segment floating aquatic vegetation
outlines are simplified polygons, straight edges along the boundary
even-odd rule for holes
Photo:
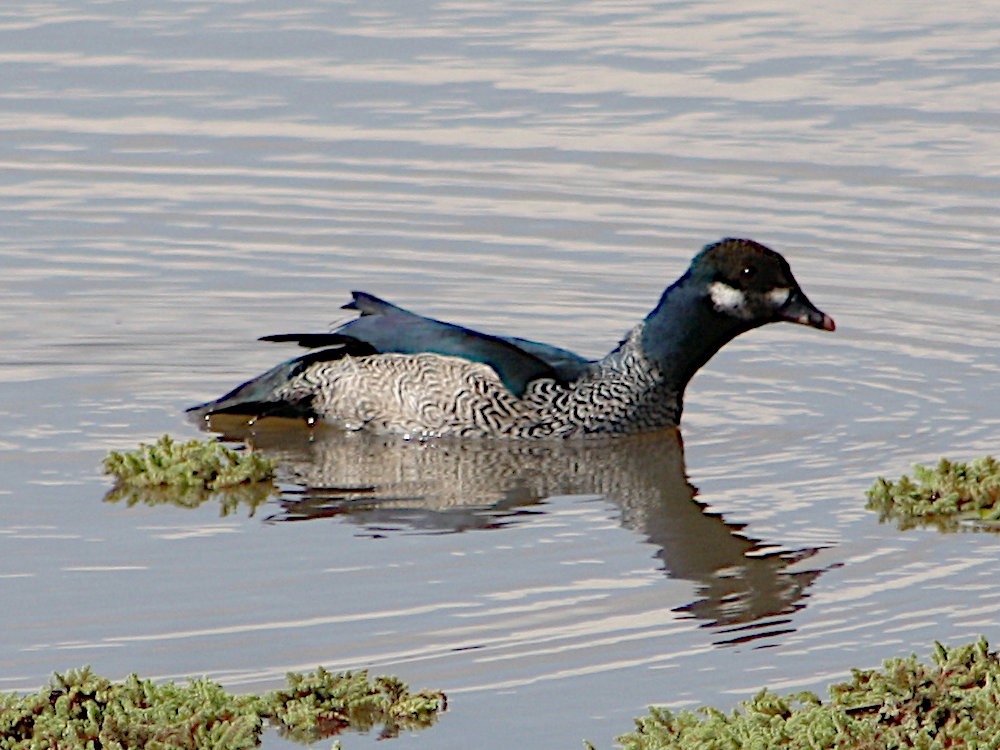
[[[193,440],[186,442],[175,442],[166,434],[150,445],[142,444],[136,451],[128,452],[111,451],[102,464],[106,474],[115,475],[119,487],[171,487],[200,488],[213,491],[243,485],[274,480],[275,464],[258,454],[250,452],[238,452],[218,442]]]
[[[0,748],[7,750],[31,750],[54,747],[66,750],[150,748],[168,750],[237,750],[259,746],[266,720],[294,740],[311,742],[350,729],[365,731],[378,724],[383,724],[382,737],[394,736],[400,729],[414,729],[431,725],[447,703],[443,694],[432,690],[411,694],[402,682],[387,676],[370,681],[366,672],[330,673],[322,669],[307,675],[288,674],[286,688],[263,695],[231,695],[221,685],[206,679],[191,680],[187,685],[157,683],[131,675],[121,682],[113,682],[84,668],[55,675],[49,687],[30,695],[0,694]]]
[[[852,670],[852,681],[829,687],[830,701],[824,704],[816,694],[804,692],[782,697],[765,689],[729,715],[711,708],[676,713],[652,707],[648,715],[636,720],[636,730],[617,739],[624,750],[815,750],[866,750],[878,748],[1000,748],[1000,662],[983,638],[979,642],[951,649],[937,644],[929,665],[913,657],[886,660],[881,670]]]
[[[446,701],[443,693],[436,691],[424,691],[414,694],[409,693],[406,685],[394,677],[376,677],[373,682],[365,671],[335,675],[321,668],[307,675],[288,674],[288,688],[268,694],[269,715],[281,725],[283,734],[298,742],[311,743],[339,732],[347,726],[364,732],[381,723],[380,738],[394,737],[402,730],[429,726],[435,722],[439,711],[445,709]]]
[[[944,530],[953,530],[965,526],[1000,529],[1000,462],[989,455],[966,463],[949,461],[943,457],[934,469],[915,464],[912,479],[905,475],[895,483],[880,477],[868,492],[867,508],[878,512],[882,521],[892,518],[904,529],[920,524],[933,524]]]

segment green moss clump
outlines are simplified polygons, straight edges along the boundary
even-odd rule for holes
[[[321,668],[307,675],[289,674],[287,689],[271,692],[267,698],[269,713],[280,725],[283,733],[298,742],[311,743],[350,727],[364,732],[381,723],[380,738],[395,737],[400,730],[428,726],[436,721],[437,714],[447,706],[444,694],[438,691],[424,691],[410,695],[406,685],[394,677],[377,677],[371,682],[366,671],[334,675]]]
[[[636,720],[636,730],[617,739],[625,750],[873,750],[877,748],[1000,748],[1000,662],[983,639],[976,643],[950,649],[937,644],[930,665],[919,662],[916,656],[886,660],[881,670],[853,670],[851,682],[830,686],[830,701],[824,704],[815,694],[805,692],[783,697],[764,689],[729,715],[711,708],[676,713],[652,707],[648,715]]]
[[[310,743],[350,728],[362,732],[382,723],[382,736],[392,736],[402,728],[413,729],[431,725],[446,705],[444,694],[430,690],[411,695],[405,685],[392,677],[380,677],[371,682],[365,672],[332,674],[322,669],[308,675],[288,674],[286,688],[262,696],[229,694],[218,684],[206,679],[192,680],[188,685],[158,684],[132,675],[117,684],[94,674],[88,667],[55,675],[49,687],[31,695],[0,694],[0,748],[7,750],[39,750],[57,747],[63,750],[129,750],[136,747],[151,750],[239,750],[258,746],[266,720],[293,739]]]
[[[115,476],[119,487],[165,487],[199,488],[213,491],[246,484],[272,481],[275,475],[274,463],[255,453],[234,451],[218,442],[192,440],[185,443],[173,441],[168,435],[164,435],[151,445],[141,444],[138,450],[130,452],[111,451],[103,463],[105,473]]]
[[[964,525],[972,525],[988,528],[1000,528],[1000,463],[989,455],[966,463],[949,461],[943,457],[934,469],[915,464],[913,479],[905,475],[895,483],[879,477],[868,493],[867,508],[878,512],[882,521],[892,518],[904,529],[919,524],[934,524],[944,530],[952,530]]]
[[[260,700],[254,696],[231,696],[218,684],[205,680],[193,680],[186,687],[168,683],[159,685],[132,675],[119,683],[114,683],[85,668],[54,676],[50,687],[32,695],[7,694],[0,697],[0,746],[6,750],[33,750],[51,747],[78,749],[101,748],[114,750],[218,747],[233,750],[257,746],[264,722],[255,707]]]

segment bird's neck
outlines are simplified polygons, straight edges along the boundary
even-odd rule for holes
[[[716,311],[706,297],[703,284],[695,283],[688,274],[665,291],[657,305],[641,324],[637,343],[641,346],[644,356],[658,367],[667,386],[681,394],[692,377],[722,346],[752,326]]]

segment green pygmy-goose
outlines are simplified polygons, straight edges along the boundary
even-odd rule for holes
[[[187,410],[200,419],[219,414],[246,415],[250,420],[273,415],[324,421],[351,430],[365,429],[420,438],[451,436],[487,436],[531,438],[634,434],[678,425],[685,389],[693,374],[730,340],[749,330],[772,322],[789,321],[828,331],[834,331],[834,321],[806,299],[783,256],[752,240],[728,238],[703,248],[685,273],[664,292],[655,308],[605,357],[591,361],[557,347],[518,338],[495,336],[417,315],[369,294],[356,291],[345,308],[359,311],[359,317],[328,333],[266,335],[262,340],[295,342],[313,350],[285,362],[219,398]]]

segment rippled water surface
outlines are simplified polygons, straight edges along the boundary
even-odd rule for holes
[[[1000,186],[1000,31],[993,4],[724,3],[402,3],[274,4],[26,3],[0,13],[0,332],[0,593],[0,689],[35,689],[54,671],[88,663],[106,675],[211,676],[238,690],[269,690],[291,669],[366,667],[449,693],[450,708],[436,727],[392,741],[395,747],[579,747],[583,737],[605,748],[650,704],[731,706],[760,687],[821,689],[854,667],[983,635],[1000,642],[1000,539],[995,534],[900,530],[864,509],[864,491],[877,475],[898,476],[914,463],[997,453],[1000,430],[1000,252],[996,248]],[[701,245],[729,234],[753,237],[785,253],[808,296],[838,322],[836,334],[783,325],[750,333],[723,350],[691,384],[682,433],[606,445],[419,445],[276,426],[254,440],[281,461],[282,496],[224,507],[213,500],[191,509],[108,498],[102,455],[165,434],[194,436],[182,408],[217,395],[294,352],[254,340],[263,334],[327,328],[352,289],[365,289],[426,314],[601,356],[647,311]]]

